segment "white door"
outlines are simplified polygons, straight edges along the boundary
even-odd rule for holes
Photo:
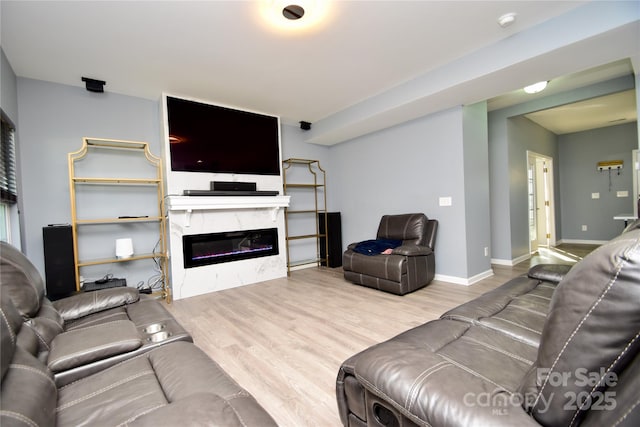
[[[530,252],[535,253],[540,246],[550,247],[555,245],[555,221],[553,201],[553,162],[552,158],[532,152],[527,152],[528,176],[529,224],[529,232]]]
[[[550,202],[548,200],[546,184],[547,174],[547,167],[544,159],[536,157],[535,166],[536,192],[536,206],[537,242],[538,246],[549,247],[549,233],[548,210]]]
[[[527,180],[528,188],[528,214],[529,236],[530,253],[535,253],[538,249],[538,241],[537,212],[538,208],[537,204],[536,175],[536,167],[535,156],[528,156]]]

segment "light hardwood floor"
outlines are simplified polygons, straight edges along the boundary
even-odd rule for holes
[[[295,271],[288,277],[172,302],[168,308],[192,335],[195,343],[217,362],[242,386],[248,390],[282,427],[324,426],[340,426],[335,395],[335,380],[341,363],[350,356],[374,344],[392,337],[410,328],[437,318],[446,311],[500,285],[510,278],[523,273],[536,258],[514,267],[493,266],[495,275],[471,286],[464,286],[435,281],[425,288],[404,296],[398,296],[351,284],[344,280],[341,269],[311,268]],[[546,256],[542,262],[550,262]]]

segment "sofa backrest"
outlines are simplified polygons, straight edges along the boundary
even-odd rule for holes
[[[20,316],[12,305],[7,294],[3,293],[0,293],[0,305],[2,312],[2,316],[0,316],[0,336],[1,340],[0,344],[1,374],[0,378],[3,378],[13,357],[17,343],[17,334],[22,322]]]
[[[637,405],[637,391],[623,395],[623,390],[636,380],[629,377],[629,369],[638,370],[638,362],[632,362],[639,357],[640,344],[640,228],[624,233],[598,248],[574,266],[557,286],[550,305],[549,314],[543,330],[536,361],[524,380],[521,390],[524,397],[523,407],[543,426],[577,426],[591,410],[614,410],[619,416]]]
[[[437,221],[428,219],[423,213],[413,213],[412,214],[384,215],[381,219],[377,233],[377,238],[382,239],[402,240],[403,244],[412,244],[430,247],[433,251],[435,243],[435,237],[437,225]]]
[[[0,286],[3,293],[7,292],[18,311],[22,316],[29,317],[35,317],[38,313],[40,309],[41,303],[45,295],[45,286],[41,275],[34,265],[29,261],[27,257],[14,247],[6,242],[0,242]]]
[[[17,337],[22,327],[22,320],[20,315],[7,294],[3,292],[0,295],[0,336],[2,348],[1,353],[1,369],[2,375],[0,385],[0,426],[22,426],[27,425],[54,426],[56,418],[57,389],[54,382],[52,374],[45,365],[18,345]]]

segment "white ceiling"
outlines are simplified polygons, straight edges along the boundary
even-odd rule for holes
[[[635,89],[599,97],[591,98],[583,101],[525,114],[527,118],[558,135],[617,125],[637,121],[637,107]],[[544,91],[534,95],[527,94],[521,89],[490,99],[487,104],[490,111],[514,105],[540,97],[544,97],[595,84],[615,78],[632,75],[633,69],[630,61],[625,59],[554,79],[550,81]]]
[[[83,87],[82,76],[106,80],[105,91],[157,100],[163,92],[281,116],[284,123],[314,122],[333,117],[354,106],[480,51],[584,5],[582,1],[315,1],[326,6],[318,23],[307,29],[277,27],[267,20],[269,1],[19,1],[3,0],[0,4],[0,43],[17,76]],[[501,80],[490,96],[508,92],[520,84],[521,75]],[[516,23],[505,29],[496,24],[497,17],[508,12],[518,13]],[[603,79],[611,77],[604,71]]]
[[[531,113],[524,115],[529,119],[558,135],[629,123],[637,120],[635,89],[608,95]]]

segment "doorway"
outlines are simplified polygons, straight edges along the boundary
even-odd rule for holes
[[[547,248],[555,246],[556,242],[555,229],[555,214],[553,184],[553,158],[531,151],[527,151],[528,205],[529,243],[530,254],[536,253],[541,246]]]

